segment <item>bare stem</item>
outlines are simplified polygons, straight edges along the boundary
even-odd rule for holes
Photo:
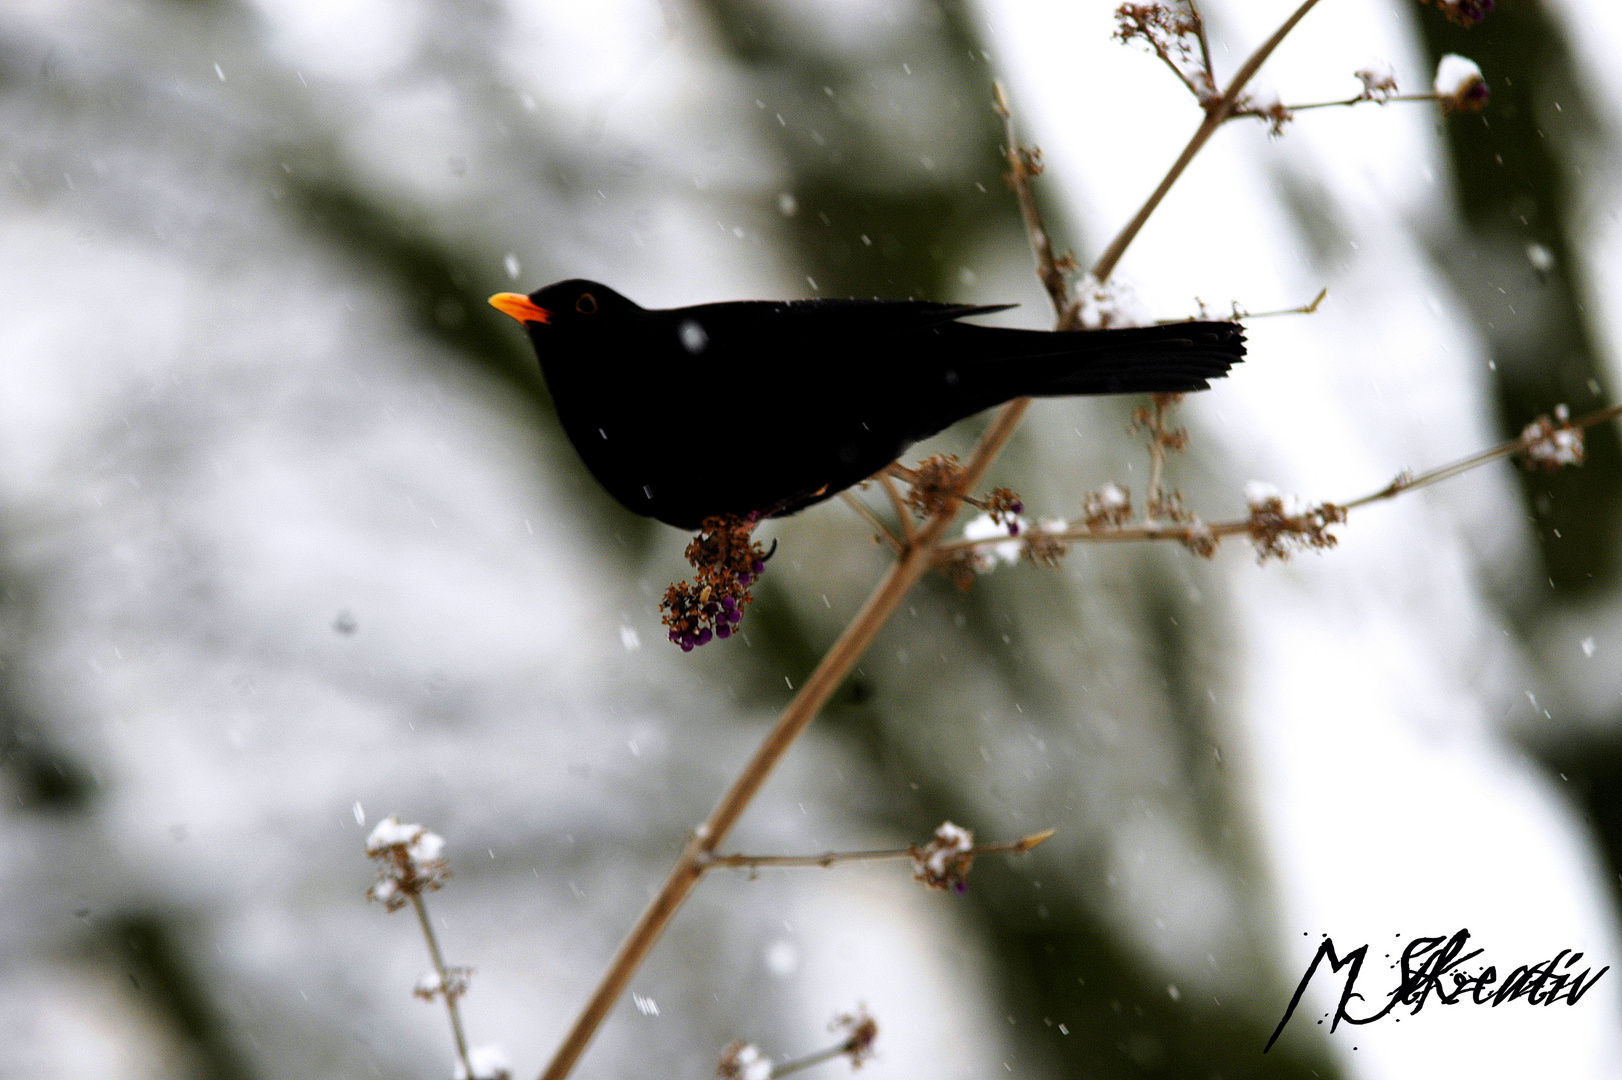
[[[1040,539],[1070,542],[1119,542],[1174,541],[1186,543],[1199,531],[1215,537],[1248,534],[1251,528],[1250,519],[1208,523],[1146,523],[1141,526],[1088,528],[1084,526],[1040,535]],[[1332,504],[1349,511],[1426,487],[1526,450],[1528,443],[1524,437],[1519,437],[1458,460],[1415,475],[1404,473],[1379,490],[1343,503]],[[937,545],[937,560],[944,563],[963,551],[1015,542],[1024,543],[1034,534],[1027,533],[1020,537],[995,537],[990,539],[949,541]],[[1622,403],[1587,415],[1570,423],[1573,429],[1586,429],[1622,416]]]
[[[825,704],[916,582],[931,568],[934,546],[956,515],[955,506],[930,520],[921,531],[918,542],[906,549],[793,698],[711,815],[693,834],[664,884],[633,928],[544,1073],[543,1080],[563,1080],[639,966],[702,873],[704,867],[787,750]]]
[[[1253,313],[1242,310],[1235,303],[1234,318],[1249,320],[1271,317],[1302,314],[1314,314],[1327,296],[1328,288],[1324,286],[1313,300],[1305,304],[1292,308]]]
[[[1441,96],[1434,93],[1421,93],[1383,97],[1360,95],[1348,99],[1295,105],[1286,105],[1281,107],[1288,113],[1334,107],[1346,107],[1369,103],[1384,104],[1394,102],[1442,101]],[[1262,109],[1245,109],[1231,111],[1227,119],[1236,119],[1244,117],[1271,119],[1271,114]]]
[[[769,1075],[772,1080],[814,1066],[841,1056],[848,1052],[849,1040],[797,1060],[786,1062],[773,1068]]]
[[[1231,318],[1235,321],[1292,315],[1314,314],[1328,294],[1328,288],[1324,287],[1310,302],[1291,308],[1252,313],[1245,309],[1235,300],[1232,304]],[[1173,325],[1189,321],[1188,317],[1157,319],[1154,325]],[[1199,302],[1201,313],[1200,318],[1208,318],[1203,302]]]
[[[440,981],[441,994],[446,1004],[455,1041],[458,1058],[467,1077],[471,1080],[474,1076],[467,1043],[457,1004],[457,996],[451,975],[446,966],[421,893],[412,892],[410,898],[424,935],[435,971]]]
[[[1213,90],[1217,85],[1208,38],[1202,17],[1193,0],[1188,0],[1188,7],[1194,26],[1201,53],[1202,68],[1208,89]],[[1196,92],[1197,97],[1203,96]]]
[[[1151,458],[1151,466],[1145,501],[1145,522],[1151,522],[1159,516],[1164,504],[1163,500],[1162,483],[1168,446],[1165,434],[1166,417],[1170,406],[1161,395],[1155,395],[1151,401],[1147,426],[1150,432],[1149,451]]]
[[[1091,270],[1092,278],[1101,283],[1109,278],[1127,248],[1189,164],[1237,105],[1244,88],[1263,63],[1319,0],[1306,0],[1243,64],[1222,96],[1207,105],[1205,119],[1155,190],[1141,208],[1106,248]]]
[[[917,534],[915,521],[911,511],[902,497],[890,473],[886,472],[880,475],[881,483],[892,504],[901,525],[904,540],[909,544],[914,542]]]
[[[847,490],[840,493],[841,499],[869,524],[875,529],[879,537],[886,541],[898,552],[904,548],[902,542],[896,538],[880,519],[851,491]]]
[[[1473,469],[1495,460],[1510,456],[1525,449],[1527,444],[1523,436],[1502,443],[1473,455],[1414,476],[1404,474],[1381,490],[1343,504],[1344,508],[1349,510],[1394,497],[1407,491],[1423,488]],[[1622,416],[1622,403],[1586,415],[1571,422],[1570,427],[1583,430]]]
[[[1054,253],[1029,181],[1036,173],[1034,152],[1026,150],[1019,145],[1005,89],[1000,81],[993,84],[995,113],[1003,120],[1006,145],[1006,156],[1010,169],[1008,180],[1015,193],[1036,262],[1037,274],[1048,293],[1058,319],[1057,329],[1073,329],[1078,309],[1070,295],[1068,283]]]
[[[848,862],[898,860],[913,857],[913,848],[901,848],[846,852],[829,852],[818,855],[798,856],[758,856],[739,854],[716,856],[705,864],[705,868],[826,867]],[[962,853],[973,857],[1002,853],[1023,854],[1035,848],[1053,836],[1056,830],[1051,828],[1016,840],[975,846]]]

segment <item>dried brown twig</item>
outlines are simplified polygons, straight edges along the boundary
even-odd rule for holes
[[[706,868],[737,868],[753,869],[775,867],[828,867],[849,862],[899,860],[914,857],[918,849],[914,847],[844,852],[829,852],[818,855],[794,856],[759,856],[739,854],[715,856],[705,863]],[[1056,830],[1050,828],[1012,841],[975,845],[964,851],[972,857],[1001,853],[1023,854],[1035,848],[1053,836]]]
[[[382,904],[389,913],[410,905],[416,913],[434,968],[433,978],[420,982],[413,993],[429,1001],[440,995],[445,1001],[459,1063],[469,1078],[475,1074],[457,1000],[466,992],[470,969],[447,967],[423,899],[425,893],[439,890],[451,876],[443,855],[443,838],[417,824],[403,824],[393,815],[379,822],[367,838],[366,853],[378,864],[379,880],[368,891],[368,898]]]
[[[936,564],[936,549],[960,509],[955,502],[925,521],[855,616],[808,677],[707,820],[695,829],[664,883],[631,930],[542,1075],[542,1080],[565,1080],[607,1014],[704,870],[704,861],[713,856],[781,758],[833,694],[916,583]],[[1150,198],[1093,265],[1092,277],[1102,284],[1154,210],[1237,101],[1249,79],[1318,0],[1306,0],[1244,64]],[[1046,271],[1059,268],[1028,187],[1028,171],[1017,167],[1012,178],[1044,279],[1057,314],[1056,329],[1074,329],[1076,315],[1061,271],[1056,289]],[[961,491],[975,491],[1018,425],[1031,401],[1027,397],[1005,404],[981,438],[961,474]],[[1001,95],[1000,108],[1007,113],[1006,95]]]
[[[1268,507],[1269,500],[1254,502],[1249,518],[1206,523],[1190,516],[1182,520],[1150,521],[1137,525],[1094,519],[1092,523],[1051,531],[1032,531],[1023,536],[949,541],[937,546],[937,565],[946,565],[962,558],[966,552],[1010,544],[1032,548],[1045,543],[1174,541],[1206,555],[1214,552],[1215,542],[1227,536],[1250,535],[1263,557],[1283,557],[1277,545],[1283,536],[1308,537],[1308,546],[1332,547],[1335,539],[1322,531],[1329,525],[1344,520],[1346,512],[1415,491],[1507,457],[1522,455],[1532,467],[1549,468],[1582,462],[1582,441],[1579,433],[1622,416],[1622,405],[1615,405],[1572,420],[1563,415],[1563,406],[1553,417],[1539,417],[1517,437],[1480,452],[1418,474],[1403,473],[1379,490],[1342,503],[1322,503],[1289,515]]]

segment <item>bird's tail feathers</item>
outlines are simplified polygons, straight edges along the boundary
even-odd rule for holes
[[[1179,392],[1208,389],[1209,380],[1226,375],[1232,365],[1244,359],[1244,328],[1233,322],[1188,322],[1145,327],[1085,332],[1070,334],[1032,333],[1028,339],[1029,353],[1018,348],[1022,341],[1009,341],[1016,348],[978,366],[975,380],[987,394],[999,400],[1022,396],[1063,396],[1085,394]]]

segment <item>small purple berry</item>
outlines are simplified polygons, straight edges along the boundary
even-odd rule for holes
[[[1008,531],[1010,536],[1016,536],[1020,535],[1021,529],[1021,524],[1017,521],[1010,521],[1008,524]]]
[[[696,644],[701,646],[708,643],[712,637],[712,633],[710,629],[704,628],[699,633],[696,640]]]
[[[740,585],[747,586],[753,581],[751,574],[746,572],[738,574],[737,579]]]
[[[1021,501],[1015,500],[1010,507],[1011,512],[1015,514],[1023,513],[1024,508]]]
[[[714,616],[719,609],[718,605],[713,601],[703,605],[702,612],[706,615]]]
[[[954,891],[960,895],[965,894],[968,890],[968,882],[964,879],[959,879],[954,885]]]
[[[736,606],[736,601],[733,597],[728,596],[722,598],[720,602],[720,606],[727,611],[733,610]]]
[[[765,565],[764,560],[755,559],[752,565],[752,571],[757,576],[764,573]]]
[[[733,631],[730,624],[723,622],[716,627],[716,637],[724,640],[730,637]]]
[[[680,646],[683,652],[690,652],[693,650],[694,646],[693,642],[685,638],[680,641]]]
[[[743,615],[741,611],[734,609],[726,612],[725,617],[726,621],[731,624],[736,624],[740,622]]]

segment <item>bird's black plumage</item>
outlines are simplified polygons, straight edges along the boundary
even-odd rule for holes
[[[829,497],[874,474],[913,444],[976,412],[1018,397],[1200,390],[1244,357],[1243,328],[1232,322],[1188,322],[1129,329],[1059,332],[982,327],[957,320],[1009,308],[908,301],[854,300],[745,301],[660,310],[642,308],[604,285],[576,278],[528,294],[498,294],[490,303],[525,324],[566,434],[595,478],[626,508],[688,530],[713,514],[784,516]]]

